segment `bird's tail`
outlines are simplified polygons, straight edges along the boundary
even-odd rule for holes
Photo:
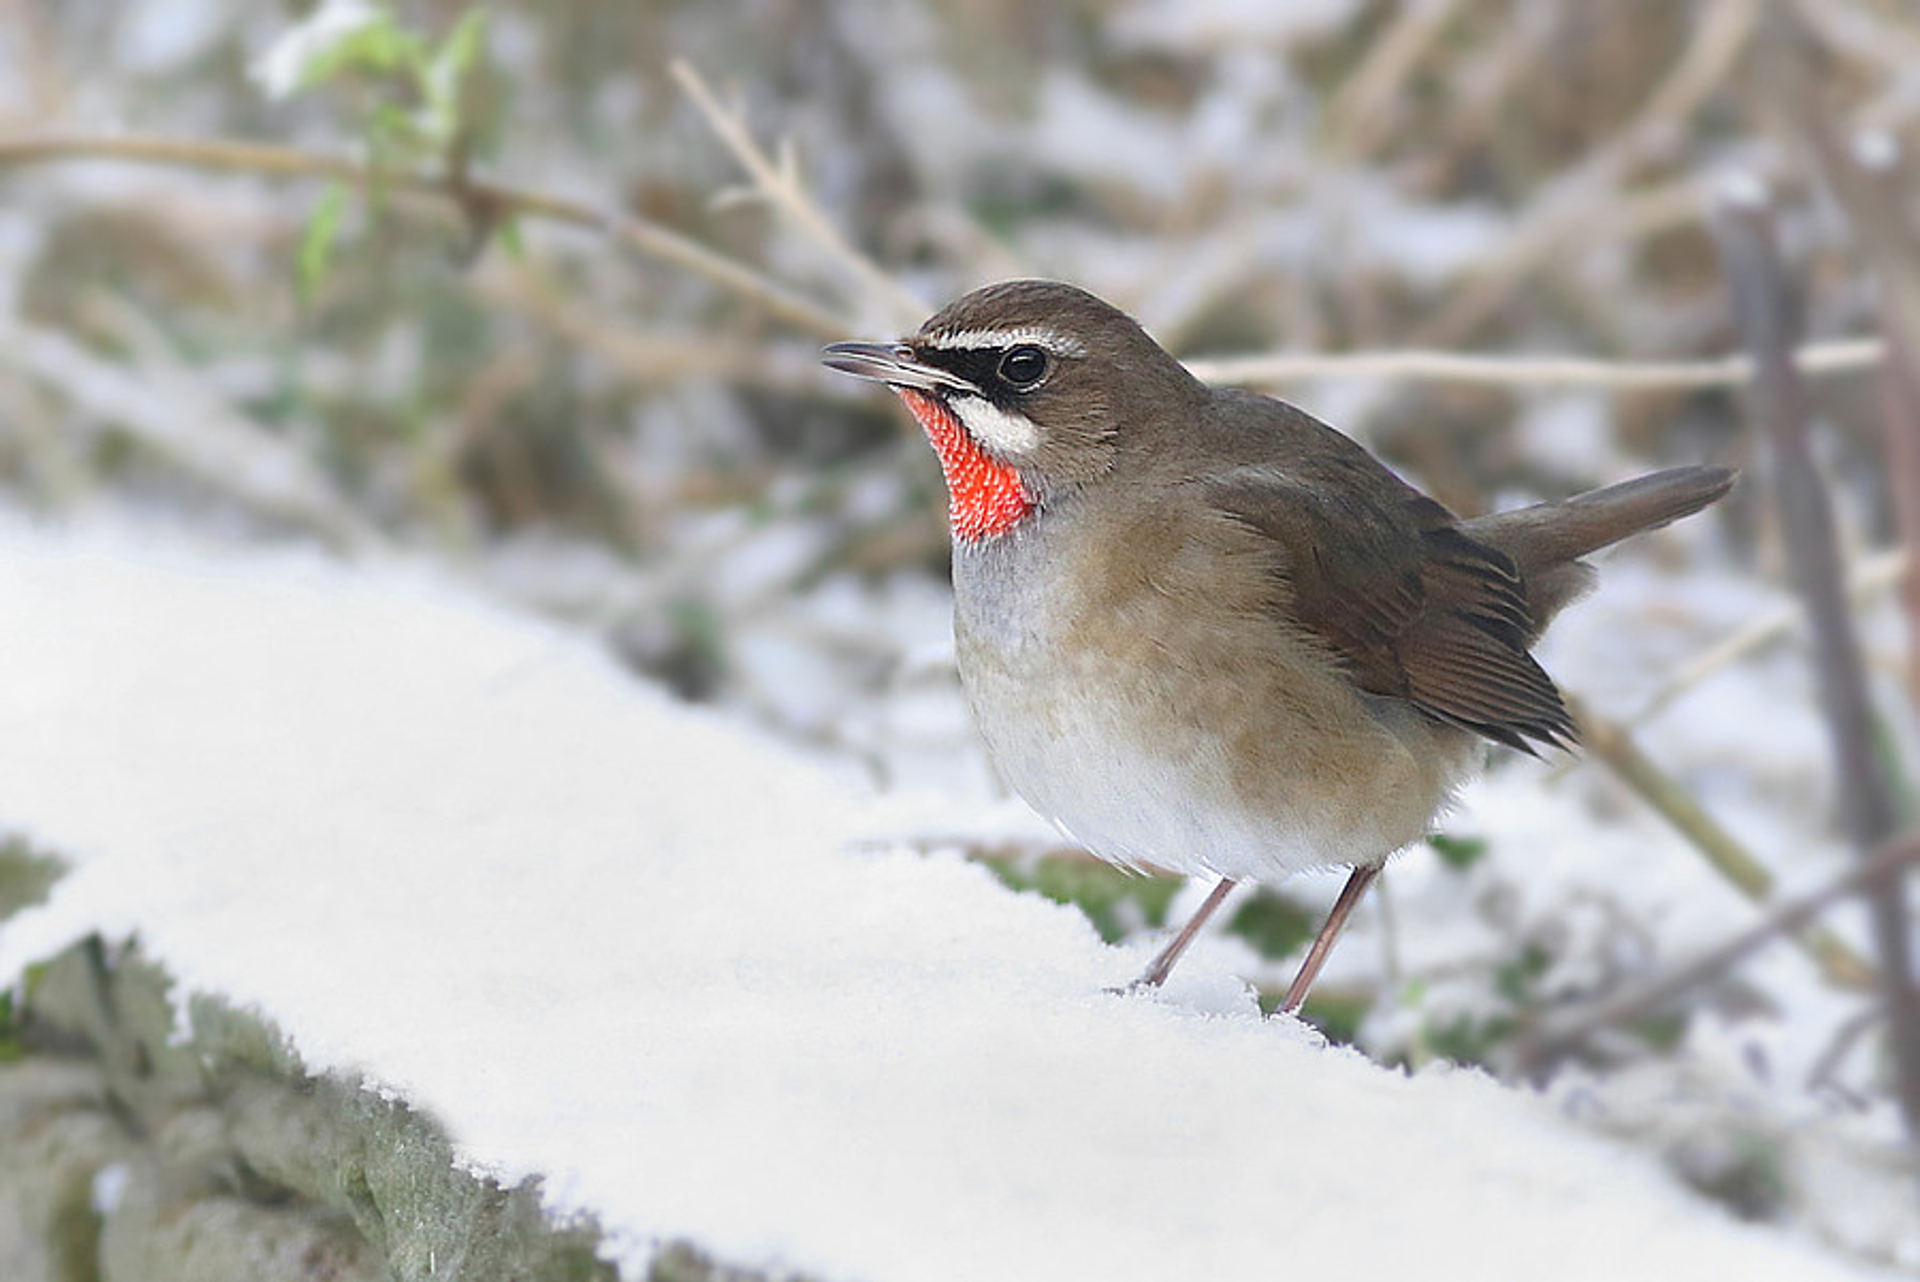
[[[1660,527],[1704,508],[1724,496],[1734,485],[1737,473],[1724,467],[1696,465],[1665,470],[1568,498],[1462,521],[1464,533],[1511,556],[1528,586],[1529,603],[1541,625],[1586,586],[1590,573],[1577,559],[1640,532]]]

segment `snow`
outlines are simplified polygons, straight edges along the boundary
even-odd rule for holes
[[[258,59],[252,69],[253,76],[269,98],[287,98],[301,88],[312,62],[335,49],[346,39],[383,21],[384,9],[368,0],[325,0],[305,20],[286,29]]]
[[[1632,1149],[1579,1128],[1545,1100],[1445,1066],[1407,1076],[1323,1045],[1301,1024],[1266,1020],[1204,947],[1160,999],[1105,993],[1142,964],[1147,947],[1108,949],[1074,911],[1008,892],[978,866],[861,840],[889,819],[888,807],[750,730],[670,703],[567,634],[508,614],[407,563],[339,565],[309,554],[242,552],[144,528],[45,529],[0,525],[0,822],[77,862],[48,905],[0,926],[0,974],[12,975],[91,929],[138,935],[188,991],[219,993],[267,1013],[316,1069],[360,1069],[446,1122],[466,1162],[508,1180],[543,1173],[556,1211],[592,1210],[635,1276],[658,1240],[687,1236],[731,1262],[893,1282],[981,1278],[1360,1277],[1813,1279],[1870,1276],[1777,1231],[1739,1225]]]

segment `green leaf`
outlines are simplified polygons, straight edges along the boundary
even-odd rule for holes
[[[423,105],[419,123],[423,133],[439,147],[447,147],[458,137],[465,122],[465,86],[485,47],[487,16],[484,11],[474,10],[467,13],[425,62],[419,77],[419,90]]]
[[[1902,828],[1910,827],[1920,812],[1920,794],[1916,794],[1911,775],[1902,760],[1899,743],[1890,723],[1883,717],[1876,716],[1872,722],[1872,744],[1875,755],[1879,758],[1884,776],[1891,781]]]
[[[526,253],[521,222],[518,218],[501,218],[497,226],[497,236],[502,247],[509,257],[516,262],[525,262]]]
[[[1300,1017],[1317,1027],[1332,1043],[1346,1045],[1354,1041],[1363,1022],[1372,1009],[1374,1003],[1366,996],[1326,992],[1310,993],[1300,1012]],[[1271,1016],[1284,998],[1284,990],[1274,990],[1270,998],[1263,993],[1261,999],[1262,1012]]]
[[[312,88],[326,83],[346,73],[385,75],[416,70],[423,64],[424,52],[419,37],[403,28],[389,9],[371,9],[360,25],[341,27],[331,43],[312,49],[305,61],[299,83],[301,88]]]
[[[1227,931],[1243,938],[1264,958],[1274,961],[1292,955],[1312,938],[1316,930],[1315,917],[1310,911],[1280,894],[1259,888],[1241,904],[1229,921]]]
[[[1517,1027],[1511,1018],[1503,1016],[1478,1019],[1465,1015],[1459,1015],[1444,1023],[1429,1023],[1424,1030],[1424,1047],[1428,1054],[1459,1064],[1487,1065],[1498,1048],[1512,1037]]]
[[[347,191],[341,184],[334,183],[324,191],[304,231],[297,251],[296,268],[298,295],[303,305],[310,305],[323,281],[347,206]]]
[[[1535,988],[1536,982],[1546,974],[1553,961],[1552,954],[1536,943],[1528,943],[1515,955],[1502,962],[1495,970],[1495,988],[1515,1007],[1529,1007],[1539,1004]]]
[[[1157,926],[1165,920],[1167,909],[1183,881],[1175,876],[1141,876],[1078,854],[1047,855],[1029,864],[1010,858],[985,857],[981,859],[1010,889],[1031,891],[1057,902],[1079,908],[1106,942],[1112,943],[1126,937],[1134,920],[1123,910],[1131,901],[1149,925]]]
[[[1454,836],[1442,833],[1434,833],[1427,835],[1426,842],[1451,870],[1464,871],[1482,858],[1489,849],[1488,843],[1484,838]]]
[[[419,114],[395,103],[384,102],[375,105],[369,115],[366,137],[375,165],[380,166],[416,163],[433,151],[432,141],[423,130]]]
[[[54,885],[67,872],[68,864],[57,856],[37,850],[24,839],[17,836],[0,837],[0,921],[23,909],[46,902]]]
[[[1678,1050],[1690,1024],[1689,1014],[1681,1009],[1657,1012],[1633,1021],[1627,1028],[1651,1048],[1662,1053],[1672,1053]]]

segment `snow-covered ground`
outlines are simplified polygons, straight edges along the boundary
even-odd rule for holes
[[[1547,1100],[1441,1065],[1408,1077],[1322,1044],[1300,1024],[1261,1020],[1215,948],[1202,948],[1164,998],[1111,996],[1145,949],[1108,949],[1076,912],[1011,892],[961,858],[876,847],[871,835],[899,818],[835,774],[742,727],[670,704],[578,640],[496,609],[411,566],[342,567],[309,555],[242,553],[145,531],[6,527],[0,540],[0,823],[76,862],[48,905],[0,926],[0,977],[93,930],[137,934],[187,991],[221,993],[266,1013],[316,1069],[358,1069],[443,1119],[473,1166],[508,1178],[544,1173],[555,1208],[593,1210],[636,1275],[654,1241],[688,1236],[726,1259],[847,1279],[1392,1277],[1817,1279],[1874,1275],[1781,1231],[1744,1226],[1686,1189],[1645,1153],[1581,1129]]]

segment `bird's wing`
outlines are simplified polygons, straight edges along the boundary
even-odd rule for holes
[[[1463,534],[1448,510],[1402,482],[1355,448],[1312,463],[1238,468],[1204,481],[1211,505],[1268,541],[1284,591],[1276,594],[1276,608],[1338,655],[1361,690],[1406,699],[1428,715],[1528,752],[1530,741],[1563,746],[1574,738],[1573,722],[1554,683],[1527,652],[1536,629],[1527,605],[1524,585],[1510,557]]]

